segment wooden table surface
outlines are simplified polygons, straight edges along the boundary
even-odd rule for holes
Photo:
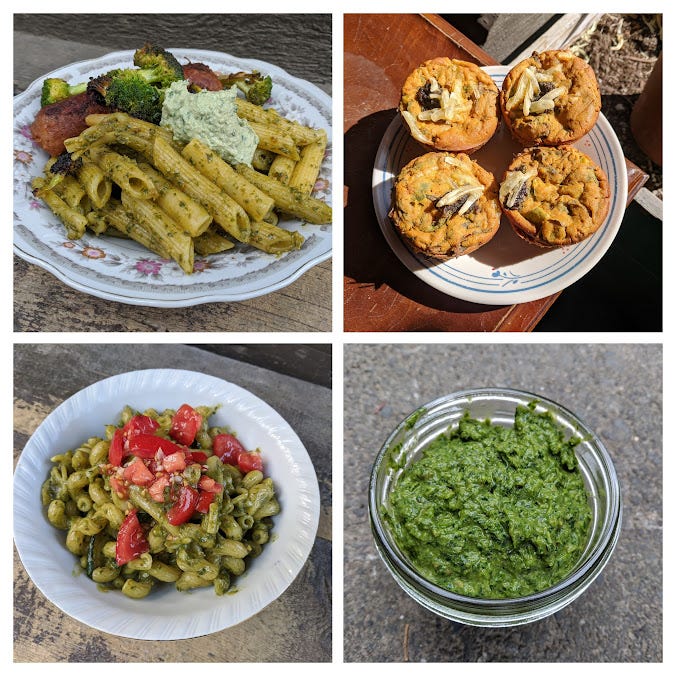
[[[396,113],[402,81],[423,60],[442,55],[474,62],[480,65],[495,65],[497,61],[437,15],[407,14],[345,15],[344,24],[344,43],[345,226],[344,327],[346,331],[531,331],[560,294],[556,294],[533,302],[506,306],[487,306],[455,299],[432,288],[410,273],[401,263],[384,240],[373,209],[371,176],[378,145]],[[628,161],[629,202],[648,177]]]
[[[14,94],[21,92],[34,80],[54,69],[77,61],[97,57],[116,50],[137,48],[152,35],[154,40],[165,46],[212,50],[273,63],[295,76],[310,81],[331,95],[331,15],[92,15],[14,15]],[[128,305],[102,299],[74,290],[40,268],[14,256],[14,330],[19,331],[192,331],[197,327],[205,331],[330,331],[332,315],[331,296],[332,265],[330,260],[315,266],[286,288],[248,301],[206,304],[185,308],[153,308]]]
[[[14,417],[14,464],[30,436],[51,411],[72,394],[103,378],[139,368],[164,368],[177,365],[188,370],[201,371],[237,384],[267,402],[282,415],[297,433],[312,459],[319,480],[321,507],[318,534],[309,559],[294,582],[277,600],[249,620],[231,628],[208,636],[178,641],[146,641],[125,639],[94,630],[73,619],[51,604],[32,583],[14,550],[14,662],[323,662],[331,660],[331,506],[332,502],[331,451],[331,346],[315,345],[193,347],[184,345],[24,345],[15,346]]]

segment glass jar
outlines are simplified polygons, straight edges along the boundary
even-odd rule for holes
[[[616,546],[621,526],[621,495],[617,476],[609,455],[599,438],[575,415],[558,404],[536,395],[511,389],[486,388],[460,392],[444,396],[423,406],[403,420],[390,435],[378,454],[371,474],[369,492],[369,514],[373,536],[380,556],[399,585],[422,606],[448,619],[476,626],[513,626],[541,619],[568,605],[585,591],[604,568]],[[592,522],[586,546],[577,564],[567,577],[548,589],[522,598],[492,600],[467,597],[439,587],[422,577],[396,544],[381,513],[381,506],[387,504],[389,494],[402,471],[419,457],[422,450],[434,439],[454,427],[466,411],[473,418],[490,420],[494,424],[512,427],[516,406],[537,402],[536,411],[548,411],[567,436],[576,436],[582,439],[575,449],[592,511]]]

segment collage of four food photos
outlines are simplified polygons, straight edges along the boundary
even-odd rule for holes
[[[663,357],[662,316],[662,14],[331,14],[14,14],[13,198],[13,663],[159,662],[328,663],[340,672],[349,663],[594,662],[663,663],[662,557]],[[333,132],[334,116],[342,117],[343,134]],[[334,186],[343,176],[343,209]]]

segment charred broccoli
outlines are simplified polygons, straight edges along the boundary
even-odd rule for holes
[[[87,83],[82,83],[71,86],[64,80],[60,78],[46,78],[43,83],[41,97],[41,107],[60,101],[74,95],[82,93],[86,90]]]
[[[143,70],[148,81],[156,83],[163,89],[167,88],[175,81],[184,79],[183,68],[172,54],[161,48],[147,42],[142,48],[136,50],[133,60],[134,65]]]
[[[85,91],[92,93],[98,102],[138,118],[155,123],[160,122],[163,97],[163,91],[175,81],[184,79],[183,69],[174,56],[162,48],[147,43],[135,52],[133,62],[139,68],[116,69],[90,79],[89,82],[71,86],[63,80],[56,78],[47,78],[43,84],[41,103],[43,106]]]
[[[56,186],[67,176],[76,174],[82,166],[83,162],[81,157],[73,159],[71,153],[64,151],[53,160],[45,169],[46,182],[40,188],[33,191],[33,194],[39,197],[43,193],[52,189]]]
[[[95,95],[103,104],[127,113],[132,116],[157,124],[159,123],[161,116],[163,96],[161,90],[153,84],[152,72],[141,69],[118,69],[92,79],[88,82],[87,90]]]
[[[219,78],[224,87],[228,88],[235,86],[243,92],[247,100],[257,105],[261,105],[267,101],[270,97],[272,88],[272,80],[270,76],[264,76],[256,70],[250,73],[241,72],[223,76]]]

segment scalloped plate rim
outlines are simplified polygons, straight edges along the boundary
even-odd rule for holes
[[[217,289],[217,279],[206,282],[191,290],[189,286],[170,292],[161,293],[150,286],[143,290],[116,287],[112,275],[91,276],[86,267],[77,265],[63,266],[59,258],[49,258],[49,252],[36,250],[30,242],[18,237],[15,229],[14,253],[24,260],[45,270],[75,290],[101,298],[132,305],[156,307],[184,307],[213,302],[237,302],[262,296],[282,289],[296,281],[309,270],[332,257],[332,238],[330,232],[322,236],[316,251],[298,261],[289,261],[287,269],[271,273],[273,281],[266,284],[264,278],[244,283],[241,288]],[[316,85],[290,74],[280,67],[257,59],[235,57],[224,52],[186,48],[168,48],[180,59],[203,60],[207,61],[230,60],[242,65],[280,75],[287,84],[292,84],[328,109],[328,118],[323,118],[331,129],[332,98]],[[135,50],[119,50],[89,59],[82,59],[55,69],[34,80],[25,90],[14,97],[14,106],[38,95],[44,78],[84,67],[95,69],[98,62],[105,60],[130,60]],[[334,179],[329,168],[330,183]],[[331,186],[329,201],[333,199]],[[223,281],[230,281],[233,277],[226,277]],[[149,256],[158,257],[148,251]]]

